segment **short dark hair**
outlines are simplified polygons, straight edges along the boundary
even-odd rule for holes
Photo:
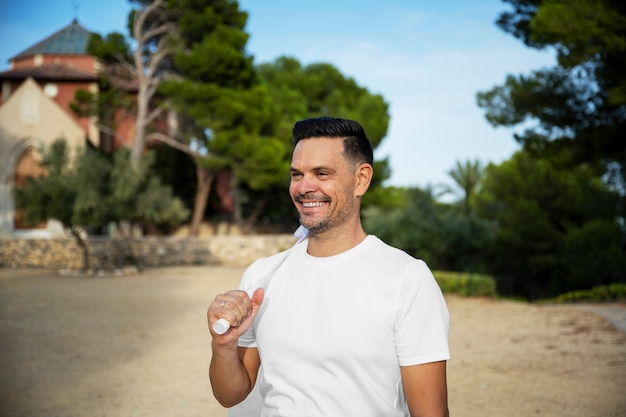
[[[367,137],[363,128],[358,122],[351,120],[325,116],[301,120],[295,123],[292,132],[295,147],[300,140],[315,137],[343,138],[344,142],[344,153],[348,159],[360,163],[367,163],[373,166],[373,149],[370,141]]]

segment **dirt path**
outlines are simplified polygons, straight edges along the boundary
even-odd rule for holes
[[[0,416],[23,416],[190,417],[225,417],[228,413],[213,400],[207,376],[210,342],[205,322],[205,308],[216,293],[236,286],[242,272],[240,268],[187,267],[150,270],[138,276],[89,278],[57,276],[46,271],[0,269]],[[520,303],[448,296],[453,323],[450,338],[453,358],[449,364],[449,390],[451,415],[456,417],[501,416],[513,417],[530,415],[584,417],[626,416],[626,336],[595,312],[572,306],[531,306]],[[603,309],[616,307],[617,314],[624,311],[624,305],[600,305]]]

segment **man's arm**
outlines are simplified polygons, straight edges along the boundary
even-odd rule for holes
[[[407,366],[401,367],[401,374],[406,397],[411,417],[449,417],[447,394],[446,365],[446,361],[435,362],[411,366]]]
[[[214,394],[219,403],[225,407],[232,407],[245,399],[254,386],[260,364],[259,354],[257,348],[238,348],[238,339],[250,326],[262,302],[264,295],[263,289],[257,289],[250,299],[245,291],[231,291],[217,296],[210,306],[207,312],[208,327],[212,337],[212,354],[209,372],[209,376]],[[227,319],[231,327],[227,332],[221,335],[216,333],[213,329],[213,324],[220,318]]]
[[[245,399],[254,386],[260,364],[259,354],[257,348],[220,349],[215,347],[215,343],[213,343],[213,353],[209,370],[209,375],[214,395],[220,404],[225,407],[231,407],[239,403]]]

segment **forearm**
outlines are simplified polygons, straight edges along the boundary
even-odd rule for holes
[[[214,343],[212,356],[209,371],[209,375],[214,395],[220,404],[225,407],[232,407],[245,399],[253,387],[253,383],[239,355],[237,348],[216,347]]]
[[[425,412],[415,413],[411,410],[410,415],[412,417],[449,417],[449,412],[447,406],[445,406],[445,407],[434,410],[427,411]]]

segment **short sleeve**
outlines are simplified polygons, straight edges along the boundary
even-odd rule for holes
[[[448,310],[441,291],[432,273],[423,260],[415,260],[407,264],[402,273],[402,279],[396,298],[397,311],[395,333],[395,340],[398,359],[401,366],[408,366],[450,359],[448,342],[449,324],[450,320]]]

